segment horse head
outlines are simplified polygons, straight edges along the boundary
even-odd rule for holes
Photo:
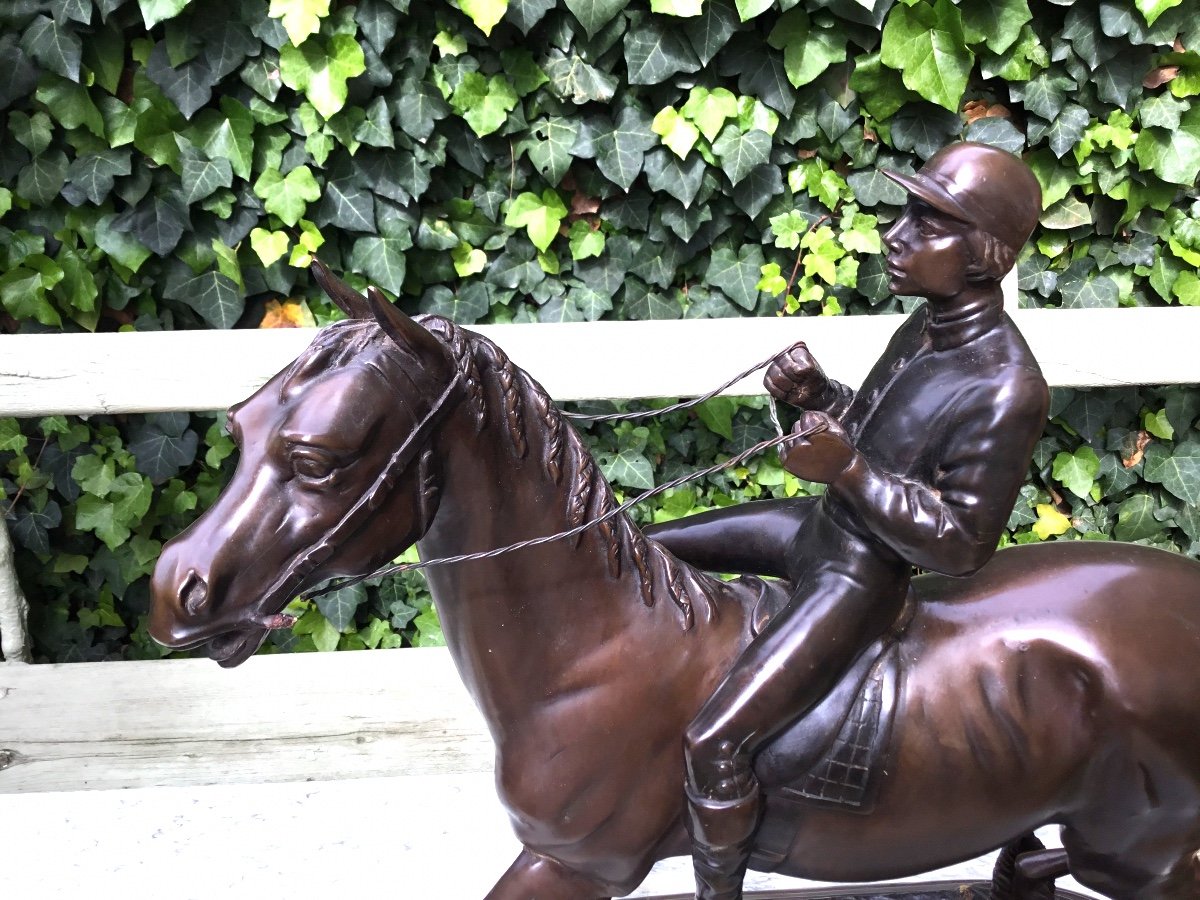
[[[279,613],[294,596],[331,578],[366,572],[395,557],[424,534],[434,514],[436,495],[427,445],[443,415],[454,405],[458,377],[450,356],[435,336],[393,306],[374,287],[361,296],[314,261],[316,280],[350,318],[326,328],[294,363],[229,412],[229,431],[242,452],[233,478],[216,503],[190,527],[166,545],[153,574],[149,633],[158,642],[177,650],[207,644],[209,656],[226,666],[237,665],[254,653],[271,628],[287,623]]]

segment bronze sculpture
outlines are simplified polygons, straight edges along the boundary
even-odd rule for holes
[[[785,452],[785,466],[798,476],[830,486],[822,498],[742,504],[648,531],[679,556],[710,570],[780,575],[794,585],[788,604],[773,615],[685,733],[689,824],[700,900],[736,900],[763,806],[751,763],[759,748],[818,702],[864,649],[901,618],[913,566],[950,575],[970,575],[992,557],[1045,422],[1050,394],[1032,353],[1004,311],[1000,283],[1035,226],[1041,209],[1041,188],[1027,165],[1001,149],[961,142],[938,151],[915,177],[886,173],[913,194],[907,208],[885,236],[891,291],[928,298],[895,335],[858,394],[827,378],[802,344],[781,355],[766,375],[773,395],[805,411],[796,426],[814,437],[799,440]]]
[[[868,648],[839,663],[848,667],[800,721],[787,723],[756,750],[751,769],[766,798],[749,865],[829,881],[869,881],[914,874],[994,849],[1048,822],[1061,822],[1072,875],[1112,897],[1179,898],[1197,895],[1191,860],[1200,843],[1199,673],[1186,670],[1159,678],[1160,659],[1194,659],[1200,650],[1200,564],[1159,551],[1124,544],[1064,543],[1004,550],[968,580],[921,574],[899,623],[861,632]],[[243,451],[235,476],[217,504],[164,550],[154,576],[150,633],[172,648],[206,645],[210,656],[229,667],[252,655],[293,595],[335,576],[369,571],[417,541],[424,558],[485,550],[579,525],[612,509],[614,499],[585,448],[542,390],[489,341],[436,317],[418,325],[370,289],[363,298],[315,264],[318,280],[351,318],[325,330],[294,364],[230,413],[231,428]],[[685,826],[683,736],[772,612],[790,602],[787,585],[747,576],[727,583],[696,570],[620,516],[569,540],[429,571],[448,644],[496,739],[497,788],[525,849],[489,895],[490,900],[596,900],[631,891],[657,859],[689,853],[692,841]],[[774,565],[788,575],[790,547],[757,526],[740,546],[753,548],[744,570]],[[789,462],[809,472],[846,446],[834,430],[815,463],[793,450]],[[681,529],[669,540],[698,558],[709,544]],[[787,507],[777,510],[785,535],[799,531]],[[803,381],[811,367],[799,352],[799,364],[785,382]],[[1023,436],[996,453],[1027,454]]]

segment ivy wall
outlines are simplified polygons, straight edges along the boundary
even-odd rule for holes
[[[1045,188],[1044,219],[1019,267],[1025,304],[1075,308],[1200,303],[1200,20],[1183,0],[425,0],[7,0],[0,14],[0,325],[6,331],[269,327],[327,322],[337,314],[314,293],[305,268],[312,254],[382,288],[408,310],[443,313],[463,323],[893,312],[912,301],[887,296],[879,232],[905,198],[878,167],[911,171],[945,142],[968,137],[1024,155]],[[0,485],[32,611],[37,657],[60,660],[159,655],[144,633],[148,573],[163,542],[211,502],[233,463],[219,415],[0,421]],[[1197,552],[1200,535],[1200,401],[1187,389],[1060,391],[1005,541],[1120,537]],[[595,426],[588,436],[617,489],[631,493],[746,446],[767,431],[762,402],[723,400],[643,426]],[[437,642],[441,635],[418,579],[352,589],[322,600],[279,645],[321,649]],[[642,515],[662,518],[720,504],[811,489],[765,458],[673,494]]]

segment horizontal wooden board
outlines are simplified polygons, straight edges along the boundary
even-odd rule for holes
[[[461,774],[492,771],[492,742],[446,651],[412,649],[334,654],[303,654],[254,657],[238,669],[226,670],[206,659],[52,665],[0,665],[0,793],[173,785],[242,784],[389,775]]]
[[[489,774],[354,779],[348,781],[0,795],[0,859],[6,861],[3,878],[5,896],[43,900],[76,900],[84,887],[91,896],[137,898],[158,897],[166,892],[180,900],[346,897],[365,900],[480,900],[520,851],[505,814],[496,799]],[[631,897],[681,900],[692,884],[689,859],[675,858],[660,862]],[[769,900],[765,891],[811,887],[813,883],[776,875],[749,873],[747,900]],[[990,874],[991,856],[926,875],[921,880],[986,880]]]
[[[477,329],[496,340],[558,399],[696,396],[798,340],[805,340],[831,376],[856,386],[861,381],[903,317],[897,316],[820,317],[483,326]],[[21,415],[223,409],[245,397],[304,349],[314,332],[301,330],[163,332],[90,335],[21,335],[0,337],[0,415]],[[1200,308],[1100,310],[1025,310],[1014,313],[1052,385],[1200,384]],[[729,393],[761,393],[761,376],[750,376]]]

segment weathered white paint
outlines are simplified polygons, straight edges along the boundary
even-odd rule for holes
[[[275,782],[401,774],[411,775],[491,772],[493,750],[483,722],[457,676],[446,651],[413,649],[338,654],[302,654],[255,657],[236,670],[226,670],[205,659],[0,667],[0,750],[8,760],[0,759],[0,794],[39,791]]]
[[[764,359],[796,340],[805,340],[830,375],[854,386],[861,382],[903,316],[855,316],[481,326],[477,329],[494,339],[558,399],[695,396],[714,387],[725,378]],[[165,332],[88,335],[24,335],[0,337],[0,415],[223,409],[245,397],[302,351],[314,335],[311,329],[289,330]],[[1200,309],[1176,307],[1105,310],[1021,310],[1013,314],[1054,386],[1200,383]],[[761,376],[750,376],[729,393],[761,394]]]
[[[13,562],[13,549],[6,524],[0,519],[0,661],[11,663],[29,663],[29,644],[26,626],[28,605],[16,578]]]

